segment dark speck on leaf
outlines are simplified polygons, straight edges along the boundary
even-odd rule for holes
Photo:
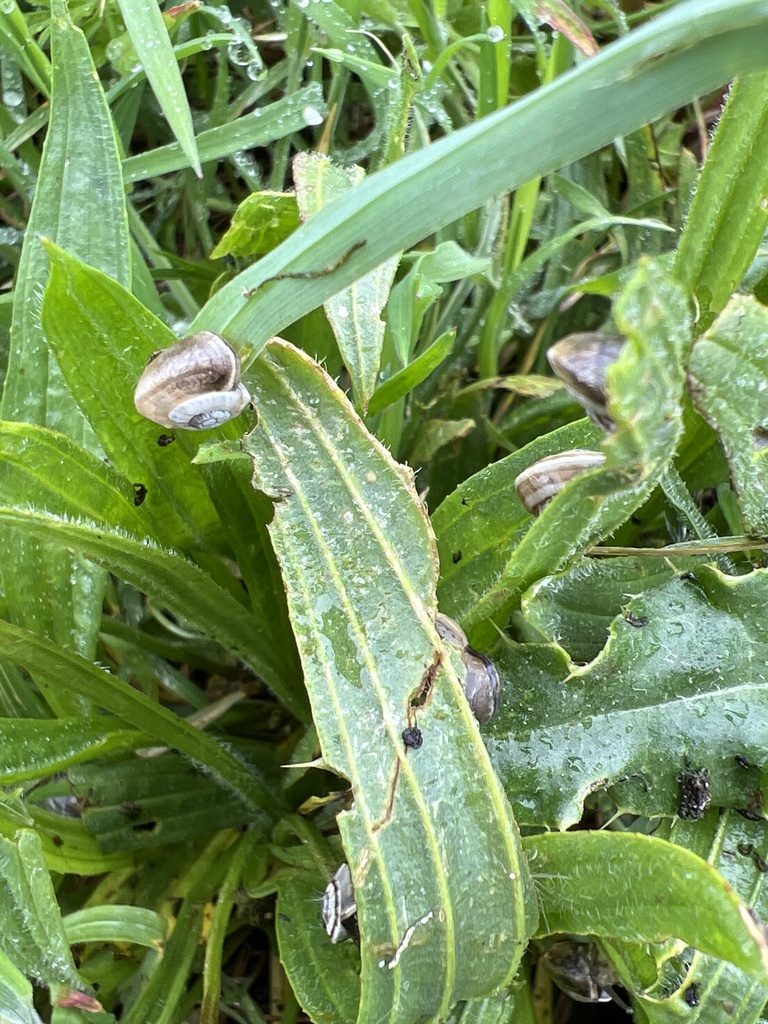
[[[711,802],[710,785],[710,775],[707,768],[683,771],[677,777],[681,792],[681,800],[678,813],[682,819],[699,820],[703,817]]]
[[[745,769],[749,769],[751,766],[748,760],[745,755],[741,754],[735,755],[735,759],[738,765]]]
[[[699,986],[695,981],[688,986],[684,993],[684,998],[687,1005],[692,1008],[699,1006],[699,994],[698,996]]]
[[[462,558],[462,553],[460,550],[453,553],[452,558],[453,564],[457,564]]]
[[[133,483],[134,499],[134,504],[137,508],[142,505],[147,495],[147,487],[141,483]]]
[[[422,746],[423,740],[423,735],[420,729],[416,727],[409,727],[403,731],[402,738],[404,743],[407,748],[418,749]]]
[[[646,627],[649,623],[649,618],[646,616],[636,616],[629,612],[625,617],[625,618],[629,625],[638,628]]]
[[[157,441],[158,446],[165,448],[172,444],[176,439],[175,434],[168,434],[164,433],[160,435]]]
[[[465,507],[469,505],[469,503],[467,499],[463,497],[461,500],[461,501],[462,506],[466,506]]]

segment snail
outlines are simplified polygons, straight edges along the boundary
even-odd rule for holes
[[[626,342],[623,337],[596,333],[575,333],[564,338],[548,349],[547,357],[554,372],[563,382],[570,393],[581,403],[592,420],[605,431],[613,430],[614,424],[607,411],[607,370],[619,357]]]
[[[485,724],[498,712],[500,705],[500,682],[497,670],[490,659],[470,646],[465,633],[455,621],[442,613],[438,613],[435,622],[438,633],[442,639],[461,652],[462,659],[466,669],[463,688],[470,706],[479,724]]]
[[[608,1002],[613,1000],[624,1006],[623,1001],[617,998],[613,986],[621,982],[612,965],[595,942],[578,942],[569,940],[555,942],[541,957],[539,961],[561,990],[574,1000],[581,1002]]]
[[[238,415],[250,403],[250,395],[240,380],[240,361],[237,352],[221,336],[209,331],[203,331],[184,339],[152,356],[137,385],[134,397],[135,406],[143,416],[165,427],[201,430],[218,426]]]
[[[321,911],[324,924],[327,933],[333,943],[343,942],[356,937],[358,933],[356,901],[349,866],[344,862],[337,870],[326,888],[322,900]]]
[[[538,516],[545,507],[559,492],[564,486],[581,473],[601,467],[605,461],[605,455],[600,452],[583,449],[574,449],[546,457],[529,466],[518,475],[515,481],[515,486],[522,503],[531,514]]]

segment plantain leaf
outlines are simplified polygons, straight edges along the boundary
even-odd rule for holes
[[[512,979],[536,914],[513,820],[492,773],[473,717],[459,684],[455,659],[442,650],[434,629],[436,562],[429,523],[413,489],[412,477],[368,434],[342,394],[318,366],[289,344],[275,340],[250,376],[259,410],[259,426],[242,442],[254,461],[254,483],[277,501],[270,531],[281,566],[323,756],[327,764],[350,781],[355,804],[338,821],[354,881],[361,927],[361,1020],[409,1022],[444,1014],[457,1000],[487,994]],[[418,751],[406,747],[401,733],[416,720],[424,743]],[[455,794],[460,785],[470,786],[474,797],[456,813]],[[419,707],[409,704],[424,689]]]
[[[66,939],[52,883],[45,864],[40,839],[33,830],[22,829],[14,842],[0,838],[0,951],[13,958],[14,963],[27,974],[49,985],[55,983],[71,985],[78,989],[87,988],[76,970]]]
[[[65,1],[55,0],[51,7],[52,92],[50,120],[15,288],[11,348],[0,413],[3,419],[49,425],[95,452],[99,446],[68,390],[49,348],[40,319],[41,294],[48,275],[47,259],[40,236],[54,237],[127,285],[130,281],[130,251],[123,185],[115,130],[84,33],[71,21]],[[4,590],[16,621],[92,658],[95,654],[106,576],[102,570],[38,542],[13,534],[3,543],[2,568]],[[39,683],[52,708],[70,714],[82,703]],[[88,361],[89,337],[79,334],[70,340],[79,360]]]
[[[56,720],[0,719],[0,734],[4,736],[0,754],[0,782],[5,785],[29,779],[42,778],[73,765],[111,751],[134,748],[148,741],[147,736],[133,730],[126,730],[121,723],[105,718],[79,718]]]
[[[689,374],[694,402],[707,421],[719,432],[728,459],[747,533],[768,534],[768,477],[766,473],[768,454],[768,356],[765,349],[765,338],[768,331],[768,312],[753,296],[734,296],[714,323],[694,344],[689,366]]]
[[[43,1024],[34,1008],[32,986],[22,973],[14,966],[13,962],[0,950],[0,1024]]]
[[[632,942],[658,942],[671,938],[681,938],[688,944],[727,961],[765,982],[768,978],[768,935],[718,872],[697,854],[655,837],[630,832],[582,831],[570,833],[549,833],[524,839],[524,846],[537,882],[542,905],[540,935],[572,933],[620,938]]]
[[[372,272],[361,277],[353,285],[340,291],[325,302],[325,310],[346,366],[350,373],[357,407],[365,412],[375,388],[379,370],[385,327],[381,313],[387,301],[399,260],[399,255],[385,261]],[[364,180],[365,172],[359,167],[338,167],[321,154],[301,154],[295,158],[293,168],[297,199],[302,220],[307,221],[321,208]]]
[[[763,201],[768,187],[768,74],[762,72],[741,78],[732,87],[707,156],[675,257],[675,274],[686,289],[697,296],[701,327],[707,327],[739,287],[762,241],[768,221],[768,205]]]

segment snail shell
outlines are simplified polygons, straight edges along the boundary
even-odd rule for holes
[[[605,461],[605,455],[600,452],[582,449],[575,449],[548,456],[526,468],[515,480],[515,486],[521,501],[527,510],[536,517],[544,508],[560,491],[564,486],[581,473],[601,467]]]
[[[486,724],[498,711],[500,706],[501,690],[498,673],[492,661],[469,645],[465,633],[455,621],[442,613],[437,613],[435,622],[438,633],[442,639],[461,652],[462,660],[466,669],[463,688],[472,711],[480,724]]]
[[[237,352],[221,336],[209,331],[204,331],[183,339],[152,357],[138,383],[134,397],[135,406],[143,416],[165,427],[201,430],[219,426],[239,414],[250,403],[250,395],[240,380],[240,361]]]
[[[595,942],[576,942],[569,939],[554,944],[541,956],[540,961],[557,985],[574,1000],[581,1002],[610,1002],[614,997],[613,986],[620,983],[618,975],[610,962]]]
[[[349,867],[347,863],[343,863],[337,870],[327,887],[323,896],[321,910],[326,931],[333,943],[337,943],[349,940],[357,933],[357,913],[356,900]]]
[[[607,411],[607,370],[618,358],[626,342],[623,337],[596,333],[575,333],[565,337],[548,349],[547,357],[554,372],[563,382],[568,390],[584,407],[590,418],[605,430],[612,430],[614,425]]]

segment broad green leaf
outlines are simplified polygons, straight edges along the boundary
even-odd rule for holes
[[[764,982],[768,974],[768,936],[718,872],[701,857],[665,840],[636,833],[578,831],[570,833],[548,833],[523,840],[542,903],[540,935],[569,933],[605,936],[635,942],[657,942],[676,937],[697,948],[732,963]]]
[[[0,655],[28,669],[50,683],[84,697],[134,727],[182,753],[209,772],[227,788],[234,790],[260,817],[264,808],[275,809],[275,796],[248,765],[211,737],[102,669],[36,635],[0,620]]]
[[[353,1024],[357,1020],[360,995],[360,954],[353,942],[332,945],[327,935],[320,912],[320,902],[328,879],[305,870],[294,870],[285,875],[278,889],[276,920],[281,962],[299,1002],[315,1024]]]
[[[599,654],[608,639],[612,622],[635,596],[656,589],[685,571],[694,570],[698,563],[693,559],[676,559],[674,566],[669,560],[638,558],[584,559],[565,573],[545,578],[532,586],[523,596],[521,606],[526,624],[532,626],[538,635],[530,636],[532,640],[544,639],[558,643],[575,663],[589,662]]]
[[[43,1024],[34,1008],[32,986],[22,973],[16,968],[11,960],[0,950],[0,1024]]]
[[[67,942],[72,945],[84,942],[98,942],[131,943],[161,950],[168,931],[168,921],[159,914],[143,907],[108,904],[110,905],[88,907],[69,914],[62,919]]]
[[[676,449],[682,433],[682,404],[684,381],[683,360],[691,345],[691,324],[687,300],[681,288],[658,263],[641,262],[640,268],[620,294],[614,306],[615,321],[620,334],[627,339],[620,356],[607,372],[608,409],[616,425],[605,444],[608,466],[628,471],[636,481],[653,475],[658,479],[658,467],[668,462]]]
[[[117,141],[101,85],[84,34],[71,21],[64,0],[56,0],[51,6],[52,84],[50,121],[16,283],[9,363],[0,410],[1,418],[50,426],[95,452],[99,446],[71,395],[48,346],[40,315],[42,289],[48,277],[48,262],[40,236],[53,237],[128,286],[130,279],[130,248]],[[4,588],[16,621],[92,658],[95,654],[106,575],[67,553],[12,535],[3,539],[2,575]],[[51,689],[44,694],[53,708],[66,712],[76,710],[67,697]],[[71,343],[80,362],[89,360],[88,338],[78,334]],[[48,600],[38,600],[43,589]]]
[[[768,981],[762,976],[748,973],[721,959],[692,949],[674,950],[672,960],[666,947],[646,947],[660,958],[656,978],[636,978],[631,947],[611,943],[617,965],[624,968],[623,979],[634,996],[638,1019],[656,1024],[674,1024],[694,1009],[688,1001],[693,991],[697,1000],[696,1019],[711,1024],[719,1024],[727,1007],[730,1019],[750,1024],[756,1024],[768,1000]],[[760,919],[764,919],[768,910],[765,872],[757,865],[761,863],[760,851],[766,852],[764,822],[747,821],[729,810],[718,816],[711,816],[703,822],[677,821],[668,838],[709,861],[720,873],[741,900],[750,906]]]
[[[106,718],[81,717],[57,720],[0,719],[0,735],[4,736],[0,750],[0,783],[7,785],[26,780],[44,777],[86,760],[117,750],[131,749],[147,741],[147,737],[132,730],[126,730],[121,723]]]
[[[689,376],[694,401],[699,411],[719,433],[727,456],[747,533],[768,534],[768,477],[766,473],[768,454],[768,355],[765,348],[765,338],[768,331],[768,311],[751,296],[734,296],[714,323],[695,343],[689,365]]]
[[[419,357],[378,386],[368,406],[368,414],[373,415],[382,411],[410,392],[421,383],[451,354],[456,338],[455,328],[441,334]]]
[[[750,810],[760,806],[759,775],[746,773],[735,759],[739,754],[758,766],[768,760],[768,736],[764,724],[768,715],[768,635],[760,611],[768,595],[768,574],[763,569],[743,577],[725,577],[709,566],[700,566],[693,579],[675,579],[628,601],[611,625],[608,642],[596,660],[584,667],[575,667],[557,645],[505,644],[494,652],[504,692],[501,712],[485,731],[488,750],[521,822],[565,828],[579,820],[586,795],[608,785],[620,808],[650,817],[677,814],[681,796],[678,775],[690,768],[710,771],[712,804]]]
[[[569,560],[620,526],[654,489],[672,457],[682,429],[682,387],[681,350],[690,325],[682,291],[659,266],[647,262],[634,274],[616,302],[616,320],[630,341],[609,373],[610,409],[617,426],[605,443],[606,467],[583,472],[564,487],[532,523],[514,489],[515,476],[544,455],[573,448],[601,448],[601,434],[573,425],[539,439],[514,455],[489,467],[460,486],[434,514],[443,570],[440,599],[449,591],[442,610],[459,616],[473,643],[482,648],[491,645],[517,605],[524,590],[538,579],[562,569]],[[452,572],[445,556],[450,535],[450,557],[456,568]],[[500,508],[500,520],[486,506],[492,502]],[[581,443],[564,443],[566,438],[583,436]],[[654,402],[648,402],[649,387],[654,387]],[[458,517],[464,521],[460,530],[454,526]],[[657,373],[661,381],[649,384]],[[482,564],[473,560],[484,555]]]
[[[385,327],[381,313],[387,301],[399,260],[397,256],[384,262],[372,272],[360,278],[352,285],[339,292],[326,301],[325,310],[346,366],[351,376],[356,405],[365,413],[375,388],[379,370]],[[308,221],[323,207],[362,181],[366,175],[361,167],[338,167],[321,154],[301,154],[294,159],[293,169],[298,205],[302,220]]]
[[[159,6],[154,2],[136,3],[131,0],[118,0],[121,13],[132,42],[154,94],[188,162],[200,177],[202,173],[195,138],[192,117],[175,53]]]
[[[249,823],[252,813],[233,791],[223,792],[214,780],[195,770],[178,755],[168,753],[158,757],[133,759],[110,765],[89,764],[72,769],[69,773],[76,795],[88,801],[82,817],[88,829],[98,838],[100,847],[107,852],[171,845],[227,828],[239,828]],[[274,775],[276,765],[271,765]]]
[[[37,505],[56,515],[90,519],[128,531],[141,537],[150,535],[146,516],[142,516],[135,504],[136,493],[131,483],[96,456],[61,434],[43,427],[7,421],[0,423],[0,488],[6,502],[21,506]]]
[[[84,521],[72,522],[65,518],[22,508],[11,509],[0,506],[0,522],[9,523],[30,534],[82,553],[90,560],[105,567],[140,590],[149,593],[164,607],[229,649],[251,667],[300,718],[307,717],[306,698],[300,680],[284,675],[283,651],[275,649],[270,637],[268,620],[256,620],[231,593],[220,586],[205,572],[183,556],[146,540],[126,535],[122,530]]]
[[[552,83],[373,174],[344,197],[325,208],[274,251],[226,285],[206,305],[194,323],[195,329],[209,328],[223,332],[250,359],[268,339],[368,271],[499,194],[578,159],[740,74],[767,66],[768,29],[761,0],[733,0],[725,8],[720,0],[690,0],[677,4]],[[364,239],[366,243],[330,275],[306,281],[299,292],[291,279],[268,281],[279,275],[333,266]],[[312,11],[332,6],[316,3]],[[690,33],[695,18],[696,34]]]
[[[201,132],[195,139],[201,164],[206,164],[254,147],[267,145],[276,140],[288,137],[312,124],[322,123],[328,112],[319,83],[313,83],[265,107],[257,109],[235,120]],[[178,144],[171,144],[124,159],[123,171],[126,184],[173,172],[187,167],[190,163],[187,156]]]
[[[41,841],[46,864],[51,872],[79,874],[85,876],[94,876],[115,870],[119,871],[135,867],[135,853],[129,850],[107,853],[101,849],[96,838],[88,831],[81,820],[47,810],[30,802],[27,806],[28,815],[22,824],[26,827],[33,825]],[[19,827],[19,821],[10,821],[10,816],[0,815],[0,833],[13,840]]]
[[[510,558],[530,527],[532,519],[520,500],[514,485],[515,479],[525,468],[548,455],[575,448],[594,448],[600,445],[604,435],[584,419],[539,437],[521,450],[487,467],[463,483],[435,510],[432,519],[437,540],[441,571],[438,593],[440,610],[460,620],[475,644],[493,643],[499,635],[477,623],[474,610],[479,602],[493,596],[493,583],[503,575]],[[501,608],[508,595],[499,592],[494,602]]]
[[[300,226],[300,218],[295,194],[265,191],[251,194],[240,204],[234,214],[230,225],[211,254],[212,260],[229,255],[244,257],[265,255]]]
[[[712,320],[726,305],[733,292],[737,290],[761,243],[768,223],[768,205],[765,201],[768,187],[768,74],[763,72],[738,79],[732,88],[707,155],[676,254],[675,263],[676,276],[688,292],[696,296],[699,306],[702,326],[708,327]]]
[[[13,959],[14,964],[25,973],[46,984],[58,983],[71,985],[78,989],[86,988],[76,969],[66,939],[52,883],[46,867],[39,837],[30,829],[19,830],[14,843],[0,836],[0,950]]]
[[[43,305],[43,324],[71,392],[86,415],[111,463],[131,482],[142,483],[148,491],[140,512],[148,519],[154,535],[182,549],[207,547],[211,533],[217,528],[217,517],[199,470],[189,464],[190,452],[196,451],[196,442],[179,432],[175,443],[164,448],[157,445],[162,429],[139,414],[132,403],[135,386],[152,353],[176,341],[174,334],[114,279],[82,263],[56,246],[48,245],[51,273]],[[89,338],[88,357],[83,359],[76,341]]]
[[[411,478],[366,431],[341,392],[313,361],[287,344],[275,340],[250,377],[259,411],[259,425],[243,441],[254,462],[254,484],[277,499],[270,531],[281,566],[323,756],[327,764],[350,781],[355,804],[338,821],[355,885],[362,937],[360,1020],[409,1022],[443,1015],[457,1000],[486,994],[512,979],[535,915],[514,821],[487,762],[485,750],[456,673],[457,659],[442,651],[434,629],[436,565],[431,531]],[[404,746],[402,732],[416,721],[425,741],[417,752]],[[474,796],[455,814],[455,792],[462,779]],[[408,709],[425,684],[430,692],[423,705]],[[408,869],[417,857],[418,871]]]

